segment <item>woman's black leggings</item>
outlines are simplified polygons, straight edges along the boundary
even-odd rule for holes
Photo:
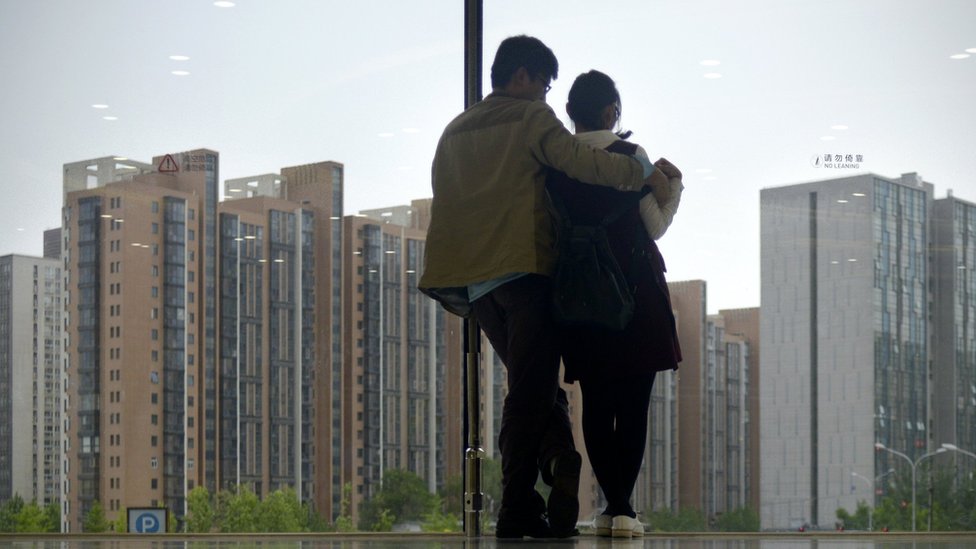
[[[611,379],[605,379],[598,375],[579,380],[582,393],[582,427],[586,448],[591,464],[608,504],[603,514],[636,516],[630,501],[643,458],[647,434],[648,408],[656,373],[651,371],[634,377]]]

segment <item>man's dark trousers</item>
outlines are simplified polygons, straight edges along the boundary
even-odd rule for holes
[[[540,467],[547,465],[552,458],[574,448],[566,394],[559,386],[559,371],[560,357],[557,345],[557,330],[552,318],[550,301],[551,279],[542,275],[528,274],[501,286],[473,302],[475,317],[507,369],[509,391],[504,403],[499,441],[502,458],[502,509],[512,515],[538,515],[545,511],[545,503],[534,488]]]

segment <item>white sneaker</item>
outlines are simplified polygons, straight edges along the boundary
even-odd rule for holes
[[[595,517],[593,521],[593,525],[596,535],[602,537],[610,537],[612,534],[612,519],[611,515],[601,514]]]
[[[623,538],[642,537],[644,534],[644,526],[637,518],[633,518],[625,515],[620,515],[612,517],[611,535],[615,538]]]

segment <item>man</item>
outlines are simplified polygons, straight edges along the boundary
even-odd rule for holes
[[[577,496],[581,459],[573,443],[566,394],[558,385],[559,359],[555,330],[550,311],[550,278],[555,264],[554,231],[545,194],[545,177],[549,167],[564,172],[574,179],[636,191],[655,178],[655,184],[667,180],[648,163],[579,144],[544,101],[551,81],[557,77],[558,63],[552,51],[535,37],[515,36],[502,41],[491,68],[492,94],[454,119],[443,131],[432,166],[433,201],[420,289],[441,302],[451,313],[475,317],[508,370],[508,393],[504,405],[498,442],[502,455],[502,499],[496,530],[498,538],[575,536],[579,506]],[[548,503],[533,489],[539,472],[552,488]]]

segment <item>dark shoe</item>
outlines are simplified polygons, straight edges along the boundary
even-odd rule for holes
[[[496,538],[501,539],[520,539],[524,537],[539,538],[550,538],[554,537],[553,533],[543,515],[527,516],[517,516],[506,509],[502,509],[499,513],[499,517],[496,526]]]
[[[551,490],[547,504],[549,524],[554,536],[560,538],[570,537],[580,534],[576,528],[579,512],[578,491],[582,459],[579,453],[575,451],[568,451],[554,458],[551,463]]]

